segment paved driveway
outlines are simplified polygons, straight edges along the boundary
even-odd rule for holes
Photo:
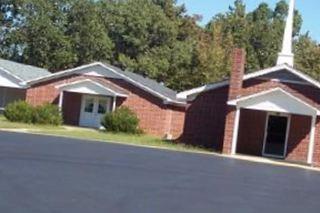
[[[224,213],[234,212],[241,213],[286,212],[290,213],[299,212],[308,213],[320,211],[320,173],[292,168],[278,167],[196,154],[179,153],[103,143],[87,142],[61,138],[0,132],[0,212],[9,213],[107,213],[127,212],[132,213],[164,213],[168,212],[181,213],[193,212]]]

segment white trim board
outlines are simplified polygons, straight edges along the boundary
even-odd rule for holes
[[[248,109],[260,110],[265,111],[269,111],[285,113],[290,113],[304,115],[312,116],[316,115],[320,115],[320,111],[315,107],[311,106],[311,105],[280,88],[276,88],[247,96],[237,99],[226,102],[229,105],[235,106]]]
[[[18,78],[10,73],[10,72],[6,70],[1,67],[0,68],[0,86],[2,87],[17,88],[21,89],[26,88],[23,86],[22,79]]]
[[[305,74],[293,68],[286,64],[281,64],[283,65],[280,65],[265,69],[255,72],[244,75],[243,80],[247,80],[258,77],[275,72],[283,70],[285,70],[303,79],[308,82],[312,85],[317,86],[315,87],[320,88],[320,82]],[[229,80],[228,80],[220,82],[206,85],[179,93],[177,96],[178,98],[182,98],[186,99],[187,97],[192,95],[197,94],[208,91],[213,90],[229,85]]]
[[[24,80],[16,75],[13,74],[9,71],[1,66],[0,65],[0,70],[1,70],[14,78],[21,82],[24,82]]]
[[[79,93],[86,94],[105,95],[109,95],[113,97],[115,96],[120,97],[129,97],[125,94],[122,94],[115,91],[101,84],[89,79],[83,79],[85,80],[81,80],[68,83],[59,85],[56,86],[56,88],[62,91],[76,92]]]
[[[138,87],[147,92],[152,94],[157,97],[161,98],[164,102],[164,104],[172,104],[183,105],[183,107],[186,103],[184,101],[180,101],[174,100],[164,95],[163,95],[156,91],[134,80],[127,76],[122,74],[115,70],[111,67],[107,66],[104,64],[100,62],[93,62],[93,63],[85,65],[59,72],[43,77],[39,78],[29,81],[26,82],[26,84],[30,85],[34,84],[53,79],[60,77],[66,76],[82,69],[83,69],[95,66],[100,66],[112,72],[121,77],[128,82]]]
[[[268,112],[266,116],[266,120],[264,134],[264,139],[263,143],[262,156],[267,157],[271,157],[276,158],[285,159],[287,155],[288,141],[290,132],[291,122],[291,115],[282,113],[280,115],[272,112]],[[285,140],[283,156],[278,155],[280,156],[265,153],[267,139],[268,133],[269,122],[270,116],[286,117],[287,119],[286,135]]]

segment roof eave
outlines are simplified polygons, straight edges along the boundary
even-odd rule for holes
[[[149,93],[150,93],[164,101],[168,101],[168,102],[177,104],[181,104],[182,102],[172,100],[172,99],[153,90],[148,87],[145,86],[122,74],[118,72],[111,67],[109,67],[104,64],[100,62],[93,62],[93,63],[70,69],[56,73],[46,76],[35,79],[29,81],[25,81],[25,84],[29,86],[46,81],[61,77],[66,76],[75,72],[82,69],[93,66],[99,65],[107,69],[120,76],[124,79],[144,90]]]
[[[247,74],[243,77],[243,81],[247,80],[261,76],[267,74],[278,71],[282,69],[285,69],[301,78],[305,80],[311,84],[319,88],[320,88],[320,82],[314,79],[300,71],[295,69],[287,64],[282,64],[273,67]],[[193,95],[197,95],[201,93],[213,90],[229,85],[229,80],[224,81],[216,83],[202,86],[200,87],[185,91],[178,94],[177,97],[182,98],[188,98],[188,97]]]

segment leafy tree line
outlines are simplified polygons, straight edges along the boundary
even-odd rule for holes
[[[236,0],[226,13],[218,14],[204,27],[198,26],[199,16],[187,16],[184,6],[178,6],[175,0],[0,0],[0,57],[12,60],[47,68],[54,72],[95,61],[104,61],[120,67],[147,76],[165,84],[173,89],[182,90],[223,79],[230,74],[230,53],[234,47],[244,47],[247,52],[247,71],[253,71],[274,65],[281,46],[283,32],[288,6],[284,0],[280,0],[274,9],[270,8],[268,4],[262,2],[253,12],[246,12],[245,5],[242,0]],[[320,48],[317,42],[312,40],[308,34],[300,35],[302,20],[300,13],[296,10],[294,35],[295,41],[296,66],[300,69],[319,79],[320,55]]]

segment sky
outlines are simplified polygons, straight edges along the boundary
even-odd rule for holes
[[[234,0],[177,0],[178,4],[185,4],[187,10],[189,15],[195,14],[199,14],[203,16],[202,24],[206,24],[212,17],[218,13],[227,11],[229,6],[233,4]],[[298,9],[302,15],[303,19],[302,34],[309,31],[312,38],[320,42],[320,27],[319,23],[320,17],[320,10],[319,12],[320,4],[320,0],[296,0],[296,9]],[[260,3],[265,2],[269,4],[270,6],[274,7],[279,0],[244,0],[247,7],[247,11],[251,11],[259,5]],[[289,0],[286,1],[289,2]]]

